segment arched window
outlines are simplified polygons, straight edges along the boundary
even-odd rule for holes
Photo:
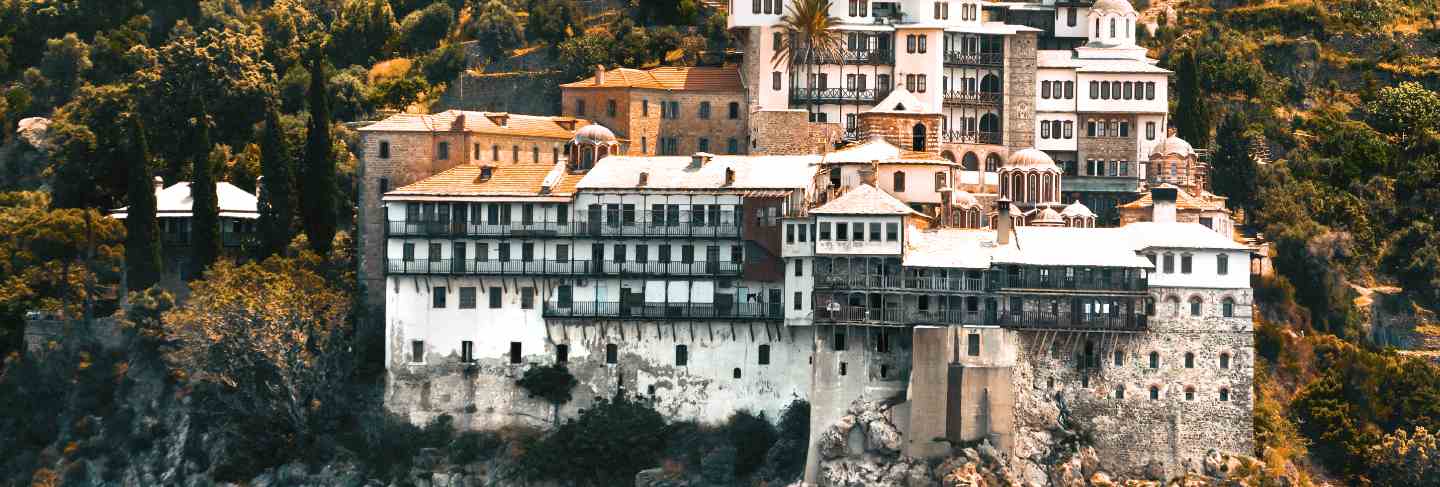
[[[1234,317],[1234,311],[1235,303],[1233,299],[1227,297],[1222,300],[1222,316],[1228,318]]]
[[[1194,368],[1195,359],[1195,355],[1191,352],[1187,352],[1184,357],[1184,362],[1185,368]]]
[[[1026,201],[1034,203],[1040,200],[1038,192],[1041,188],[1041,186],[1038,174],[1032,173],[1027,176],[1027,183],[1024,191],[1025,195]]]
[[[1219,365],[1221,369],[1230,369],[1230,361],[1231,357],[1229,353],[1221,353],[1220,356]]]
[[[1223,402],[1228,402],[1230,399],[1230,392],[1228,388],[1221,388],[1219,391],[1219,400]]]
[[[903,171],[896,171],[892,176],[892,190],[898,192],[905,192],[905,175]]]
[[[1048,174],[1043,176],[1043,192],[1040,199],[1047,201],[1054,200],[1051,196],[1054,191],[1053,176]]]
[[[1152,385],[1149,390],[1149,396],[1150,400],[1154,401],[1159,400],[1160,396],[1160,390],[1159,386]]]
[[[981,79],[980,88],[981,93],[997,93],[1001,92],[1000,85],[1000,80],[995,74],[987,74]]]
[[[1173,317],[1179,317],[1181,305],[1180,300],[1177,296],[1171,295],[1166,298],[1168,314]]]
[[[1187,386],[1185,389],[1185,401],[1195,401],[1195,390],[1193,386]]]
[[[1100,95],[1100,85],[1098,81],[1090,81],[1090,99],[1098,99]]]
[[[1106,81],[1101,83],[1100,98],[1103,99],[1110,99],[1110,86],[1111,82]]]
[[[926,128],[923,124],[917,123],[912,128],[912,150],[917,151],[926,151]]]
[[[993,113],[988,113],[981,116],[979,123],[979,129],[982,134],[998,134],[999,130],[999,119],[997,115]],[[999,140],[991,141],[982,140],[981,143],[999,143]],[[998,160],[998,156],[991,155]],[[996,167],[998,168],[998,163]]]
[[[1189,304],[1190,312],[1191,316],[1200,316],[1202,312],[1203,302],[1200,297],[1196,296],[1197,297],[1193,297],[1189,300]]]
[[[1116,20],[1113,16],[1110,20],[1109,30],[1110,32],[1110,37],[1112,38],[1116,37]]]
[[[1160,356],[1158,352],[1152,351],[1149,355],[1149,368],[1154,369],[1158,369],[1160,362]]]
[[[1001,164],[1000,157],[996,154],[992,153],[987,156],[985,164],[985,172],[996,172]],[[987,116],[993,116],[993,114],[987,114]],[[982,116],[982,122],[986,119]]]
[[[972,152],[967,152],[963,157],[961,165],[963,170],[970,171],[975,171],[979,170],[979,164],[978,157]]]

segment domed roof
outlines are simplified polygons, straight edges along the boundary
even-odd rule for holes
[[[611,130],[599,124],[590,124],[576,131],[571,141],[573,143],[607,143],[616,142],[617,138]]]
[[[1072,218],[1094,218],[1096,216],[1089,208],[1079,201],[1076,201],[1063,209],[1060,213],[1062,216]]]
[[[952,197],[953,205],[959,208],[971,208],[979,206],[979,200],[972,194],[963,190],[956,190]]]
[[[1117,13],[1122,14],[1132,14],[1137,12],[1128,0],[1098,0],[1090,7],[1093,11]]]
[[[1036,218],[1031,223],[1031,225],[1038,226],[1063,226],[1065,223],[1059,214],[1051,208],[1047,206],[1039,211]]]
[[[1027,148],[1011,154],[1009,158],[1001,168],[1050,170],[1059,171],[1052,158],[1044,152],[1034,148]]]
[[[1193,147],[1186,141],[1174,135],[1170,135],[1152,148],[1150,152],[1151,157],[1157,156],[1176,155],[1183,157],[1191,157],[1195,155]]]

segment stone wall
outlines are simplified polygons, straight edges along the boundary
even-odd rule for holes
[[[1034,109],[1034,102],[1036,98],[1037,46],[1037,34],[1033,32],[1020,32],[1008,38],[1005,59],[1005,79],[1004,144],[1012,151],[1034,147],[1035,128]]]
[[[560,83],[572,81],[560,73],[548,72],[523,72],[480,74],[466,72],[450,83],[432,111],[436,112],[453,109],[518,113],[541,115],[553,115],[560,113]]]
[[[1124,137],[1092,137],[1084,136],[1085,132],[1083,128],[1086,119],[1082,116],[1081,127],[1077,130],[1081,135],[1078,140],[1079,154],[1077,158],[1081,173],[1084,173],[1085,161],[1091,159],[1118,160],[1125,160],[1131,163],[1131,176],[1138,181],[1139,169],[1141,162],[1134,159],[1138,149],[1138,140],[1133,135],[1135,121],[1132,117],[1128,117],[1132,132],[1130,136]]]
[[[882,137],[891,144],[905,150],[928,152],[938,157],[940,150],[939,130],[942,123],[942,115],[938,113],[924,114],[906,114],[871,112],[860,113],[858,120],[858,130],[862,138]],[[925,131],[924,147],[915,147],[913,131],[916,124],[923,124]]]
[[[843,131],[839,123],[813,123],[808,121],[808,113],[804,110],[757,110],[749,114],[749,128],[751,140],[750,153],[756,155],[803,155],[828,152],[842,137]]]
[[[728,145],[730,138],[735,140],[736,154],[748,153],[748,125],[749,111],[744,92],[669,91],[663,90],[624,88],[564,88],[562,110],[565,115],[591,119],[611,129],[619,137],[629,139],[629,155],[658,154],[660,138],[675,138],[677,143],[676,156],[699,152],[701,138],[709,140],[708,153],[729,154]],[[662,118],[661,103],[677,102],[680,108],[675,118]],[[711,107],[708,118],[700,118],[700,105],[707,101]],[[732,102],[737,105],[737,118],[729,118],[729,106]],[[608,103],[613,100],[616,104],[615,116],[609,116]],[[585,111],[583,115],[578,112],[578,100],[584,100]]]

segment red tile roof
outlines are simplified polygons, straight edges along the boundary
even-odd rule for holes
[[[588,120],[559,116],[543,116],[512,114],[500,112],[483,112],[448,110],[434,114],[397,114],[360,129],[362,131],[435,132],[455,131],[460,128],[455,121],[463,117],[463,130],[469,132],[501,135],[524,136],[560,139],[568,141],[576,130],[590,124]]]
[[[546,180],[558,167],[552,165],[536,164],[486,165],[482,164],[462,164],[435,175],[389,192],[385,196],[568,196],[574,194],[576,185],[583,175],[563,172],[548,192],[541,192]],[[488,180],[480,180],[482,167],[490,167],[492,172]]]
[[[641,88],[680,91],[744,91],[738,71],[736,67],[658,67],[644,70],[628,68],[615,68],[605,72],[604,83],[597,83],[594,76],[582,80],[561,85],[562,88]]]

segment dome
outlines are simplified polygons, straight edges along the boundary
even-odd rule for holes
[[[1060,214],[1065,217],[1072,218],[1093,218],[1097,216],[1086,206],[1077,200],[1063,209]]]
[[[1050,170],[1059,171],[1052,158],[1044,152],[1033,148],[1029,148],[1012,153],[1002,169],[1006,168],[1017,169],[1027,169]]]
[[[611,130],[599,124],[590,124],[576,131],[571,141],[573,143],[610,143],[617,142],[617,138]]]
[[[957,190],[953,195],[952,199],[954,206],[961,208],[971,208],[979,206],[979,200],[972,194],[963,190]]]
[[[1105,12],[1123,14],[1135,14],[1137,13],[1132,4],[1127,0],[1097,0],[1091,7],[1092,11],[1101,12]]]
[[[1039,211],[1036,217],[1030,224],[1034,226],[1063,226],[1065,222],[1058,213],[1048,206]]]
[[[1150,155],[1152,158],[1156,156],[1175,155],[1188,158],[1194,156],[1195,152],[1192,146],[1187,142],[1177,136],[1171,135],[1166,138],[1152,148]]]

